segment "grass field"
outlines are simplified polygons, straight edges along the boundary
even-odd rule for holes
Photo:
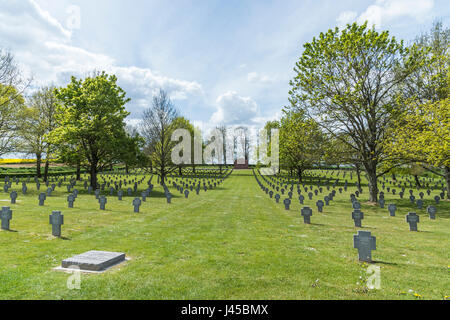
[[[156,186],[150,197],[142,206],[139,214],[133,214],[132,197],[124,197],[124,202],[109,196],[105,211],[100,211],[98,202],[93,195],[80,193],[73,209],[68,209],[66,199],[68,194],[64,185],[47,198],[44,207],[38,207],[38,194],[33,183],[28,183],[29,193],[26,197],[20,191],[21,185],[13,184],[12,189],[19,192],[18,204],[10,205],[8,193],[0,192],[0,201],[13,210],[12,231],[0,231],[0,299],[437,299],[441,300],[450,295],[450,202],[440,202],[436,221],[430,220],[424,211],[413,208],[406,196],[404,200],[386,193],[386,204],[396,203],[399,208],[396,217],[390,217],[387,210],[365,204],[368,195],[366,186],[360,200],[365,217],[362,228],[354,228],[349,194],[357,189],[351,187],[342,195],[338,193],[332,204],[319,214],[314,204],[319,197],[310,202],[306,196],[305,206],[310,206],[314,212],[311,225],[305,225],[300,214],[300,205],[296,199],[288,212],[282,204],[277,204],[260,189],[251,171],[235,171],[220,187],[197,196],[193,191],[187,200],[174,190],[172,204],[167,204],[161,187]],[[103,274],[95,275],[82,274],[81,290],[69,290],[67,286],[68,274],[51,270],[64,259],[90,250],[125,252],[131,260]],[[364,281],[367,265],[358,262],[357,250],[353,248],[353,236],[359,230],[369,230],[377,239],[377,250],[373,252],[375,265],[381,267],[381,290],[366,290]],[[61,210],[65,217],[62,239],[52,237],[48,217],[52,210]],[[420,215],[419,232],[410,232],[404,216],[412,210]],[[424,208],[431,203],[437,191],[426,197]]]

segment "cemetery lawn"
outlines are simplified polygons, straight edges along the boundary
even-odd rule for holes
[[[197,195],[193,191],[187,200],[175,190],[171,205],[167,204],[161,187],[156,185],[150,197],[141,207],[139,214],[133,213],[132,198],[124,195],[124,201],[118,201],[117,197],[108,196],[107,211],[100,211],[98,203],[94,196],[80,192],[73,209],[67,209],[67,194],[65,184],[46,199],[44,207],[38,207],[38,194],[33,183],[28,183],[29,195],[22,195],[21,186],[14,183],[11,189],[19,193],[17,204],[11,206],[8,193],[0,192],[0,201],[13,210],[12,231],[0,231],[0,299],[245,299],[443,299],[450,294],[450,202],[442,201],[438,206],[437,220],[431,221],[425,211],[436,191],[426,198],[423,211],[412,206],[407,198],[403,200],[386,193],[386,204],[397,203],[397,217],[390,217],[388,211],[367,204],[367,186],[360,198],[365,218],[362,223],[363,228],[355,228],[351,216],[350,194],[357,189],[351,185],[346,193],[337,195],[331,206],[326,206],[323,213],[318,213],[313,201],[305,200],[305,205],[313,208],[312,225],[304,225],[295,191],[291,211],[272,200],[259,188],[251,171],[235,171],[219,188]],[[61,264],[62,260],[91,250],[124,252],[131,260],[102,274],[81,274],[81,290],[69,290],[66,285],[70,274],[51,270]],[[365,289],[366,265],[358,261],[357,250],[353,248],[353,236],[359,230],[367,230],[377,237],[377,251],[371,252],[376,266],[381,267],[381,290],[369,290]],[[65,223],[62,228],[62,239],[52,237],[48,217],[52,210],[61,210],[64,215]],[[410,232],[404,216],[412,210],[420,215],[419,232]]]

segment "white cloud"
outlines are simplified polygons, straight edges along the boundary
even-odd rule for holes
[[[171,98],[175,100],[182,100],[194,95],[203,95],[202,87],[198,82],[188,81],[168,77],[146,68],[118,66],[115,60],[106,54],[92,52],[72,44],[71,32],[67,30],[53,17],[46,11],[42,10],[34,0],[19,1],[9,0],[0,0],[0,33],[1,45],[12,51],[26,76],[34,76],[33,87],[52,83],[58,85],[64,85],[69,81],[71,75],[82,77],[94,70],[103,70],[117,75],[120,84],[132,99],[128,109],[132,112],[132,116],[139,116],[141,109],[150,105],[152,96],[160,87],[171,93]]]
[[[353,22],[356,20],[358,14],[354,11],[345,11],[341,13],[337,19],[338,25],[341,27]]]
[[[134,107],[133,111],[139,112],[139,109],[148,108],[151,102],[152,96],[158,92],[159,88],[162,88],[168,92],[172,100],[183,100],[193,96],[200,96],[204,93],[202,87],[198,82],[185,81],[164,76],[145,68],[131,67],[119,67],[113,66],[106,70],[116,75],[117,75],[119,83],[134,101]]]
[[[380,28],[385,24],[400,18],[411,18],[416,20],[422,22],[429,18],[434,5],[434,0],[376,0],[375,4],[371,5],[362,13],[358,17],[356,12],[350,11],[342,12],[336,21],[341,25],[355,21],[361,24],[368,20],[369,26],[374,25],[378,28]]]
[[[260,74],[255,72],[250,72],[252,73],[248,73],[247,78],[248,82],[253,83],[258,83],[265,84],[273,82],[274,79],[270,78],[269,76]]]
[[[257,103],[249,97],[244,97],[240,96],[236,91],[230,91],[223,94],[218,97],[216,102],[217,106],[217,111],[212,115],[211,122],[215,124],[236,125],[249,125],[254,123],[253,119],[259,116],[259,109]]]

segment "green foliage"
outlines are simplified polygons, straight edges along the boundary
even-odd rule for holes
[[[303,114],[297,112],[295,113],[285,113],[284,117],[280,120],[280,162],[283,167],[292,168],[298,171],[298,174],[300,178],[303,171],[309,168],[314,164],[319,164],[323,156],[323,145],[325,141],[324,137],[318,125],[314,120],[305,118]]]
[[[426,51],[415,46],[407,47],[401,42],[390,36],[388,31],[378,32],[367,27],[367,23],[360,25],[354,23],[341,30],[337,28],[322,34],[305,45],[305,49],[295,68],[296,76],[291,82],[290,99],[291,105],[289,109],[294,112],[306,111],[309,116],[317,121],[323,130],[335,138],[340,139],[352,148],[364,167],[371,180],[370,188],[371,200],[376,202],[378,195],[377,178],[383,174],[378,172],[378,166],[387,159],[383,149],[383,142],[386,137],[385,132],[392,122],[401,112],[402,107],[398,102],[401,88],[405,81],[424,64]]]
[[[48,134],[57,127],[56,116],[57,100],[55,96],[53,87],[43,87],[32,95],[28,102],[28,106],[24,108],[19,112],[18,127],[18,134],[20,138],[20,149],[24,152],[31,154],[35,154],[37,158],[37,176],[41,177],[41,157],[45,153],[48,164],[54,151],[54,147],[49,141]],[[48,174],[48,167],[44,172]]]
[[[415,162],[423,162],[435,167],[450,167],[450,98],[433,103],[429,103],[409,108],[390,130],[391,137],[385,150],[395,156],[400,156],[405,159]]]
[[[145,142],[144,138],[140,135],[137,129],[132,127],[127,127],[126,134],[122,137],[123,141],[120,142],[121,147],[119,151],[119,156],[120,162],[125,164],[127,170],[134,167],[147,167],[149,164],[149,158],[144,154],[143,150]]]
[[[8,85],[3,85],[0,82],[0,151],[0,155],[12,152],[17,148],[17,134],[21,110],[25,107],[25,102],[22,95],[15,87]]]
[[[96,187],[96,173],[122,157],[120,151],[126,138],[124,119],[129,115],[124,106],[130,99],[126,98],[126,94],[117,84],[117,79],[114,75],[110,76],[103,72],[90,76],[83,80],[72,77],[71,83],[65,88],[56,89],[55,93],[61,103],[58,109],[58,114],[57,118],[59,126],[50,133],[51,141],[60,147],[62,158],[79,160],[80,156],[89,166],[92,177],[91,184]]]

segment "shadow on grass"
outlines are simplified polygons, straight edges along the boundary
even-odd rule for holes
[[[398,266],[398,265],[399,264],[395,263],[380,261],[372,261],[371,264],[381,264],[385,265]]]

